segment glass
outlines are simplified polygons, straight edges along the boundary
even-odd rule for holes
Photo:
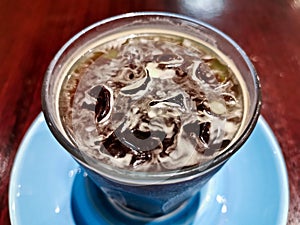
[[[162,216],[171,213],[198,193],[201,188],[245,142],[255,127],[259,114],[261,101],[259,80],[252,64],[241,48],[230,38],[222,32],[207,24],[181,15],[159,12],[140,12],[126,14],[103,20],[88,27],[76,35],[63,46],[51,63],[46,73],[42,89],[42,107],[46,121],[53,135],[59,142],[83,168],[91,179],[105,195],[111,204],[121,211],[128,215],[151,218]],[[66,134],[60,119],[58,103],[60,88],[67,69],[82,53],[91,49],[96,41],[121,32],[139,29],[148,30],[157,28],[177,32],[197,38],[216,48],[232,60],[244,80],[249,106],[244,114],[244,124],[239,136],[231,143],[229,148],[213,159],[199,165],[187,168],[161,172],[144,172],[120,169],[100,162],[96,163],[77,148]]]

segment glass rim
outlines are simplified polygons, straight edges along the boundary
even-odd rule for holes
[[[257,73],[249,58],[239,45],[223,32],[212,26],[202,21],[186,16],[179,14],[167,12],[160,12],[151,11],[147,12],[134,12],[122,14],[101,20],[83,29],[66,42],[56,54],[47,69],[42,86],[42,109],[47,125],[56,139],[72,156],[72,157],[82,165],[95,173],[100,174],[120,182],[130,183],[143,182],[147,183],[156,181],[159,179],[164,179],[170,182],[194,178],[206,173],[216,168],[226,162],[246,141],[254,129],[260,114],[261,102],[261,87]],[[183,20],[203,27],[211,31],[225,39],[228,43],[234,47],[240,55],[247,66],[255,82],[254,82],[256,94],[255,105],[252,117],[245,126],[244,130],[236,140],[231,144],[230,148],[204,163],[183,169],[181,168],[168,171],[150,172],[129,170],[101,163],[101,170],[90,165],[77,153],[78,149],[64,136],[56,125],[53,117],[48,109],[50,107],[48,99],[50,94],[47,91],[52,73],[58,61],[65,51],[78,39],[88,32],[100,26],[113,21],[131,17],[135,18],[136,17],[155,16],[163,18]],[[117,175],[122,176],[117,178],[112,175]],[[113,170],[114,174],[110,175]]]

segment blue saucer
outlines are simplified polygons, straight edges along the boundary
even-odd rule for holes
[[[165,223],[162,218],[142,223],[145,225],[176,224],[184,224],[185,218],[189,218],[188,224],[223,225],[254,225],[285,225],[287,221],[289,198],[287,173],[282,153],[272,132],[263,118],[261,117],[252,135],[246,143],[207,184],[201,191],[199,196],[189,201],[186,209],[192,209],[192,211],[181,209],[172,217],[166,219]],[[88,185],[92,186],[85,174],[71,157],[55,140],[48,129],[42,114],[40,114],[29,129],[19,148],[12,171],[9,192],[9,210],[12,225],[82,225],[77,218],[80,209],[76,210],[76,202],[89,205],[81,201],[89,201],[84,190],[94,191],[93,187],[85,189],[79,188]],[[97,201],[97,208],[90,204],[86,211],[91,214],[88,223],[92,225],[99,224],[103,225],[114,224],[133,224],[133,222],[115,215],[108,205],[100,196]]]

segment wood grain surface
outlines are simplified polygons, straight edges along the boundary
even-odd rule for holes
[[[245,51],[251,59],[259,74],[262,85],[263,103],[262,114],[273,130],[283,151],[289,175],[290,201],[288,220],[288,225],[295,225],[300,224],[300,103],[300,0],[294,0],[151,0],[68,0],[31,0],[0,0],[0,7],[0,225],[10,224],[8,208],[8,189],[10,174],[18,147],[27,129],[41,110],[40,95],[43,77],[49,63],[61,46],[76,33],[87,26],[102,19],[122,13],[137,11],[166,11],[184,14],[211,24],[232,37]]]

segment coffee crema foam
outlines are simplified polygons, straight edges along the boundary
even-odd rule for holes
[[[241,85],[230,67],[210,48],[193,40],[173,35],[149,34],[133,35],[117,38],[102,44],[88,51],[72,66],[63,82],[59,99],[59,110],[63,126],[68,136],[82,153],[93,161],[110,164],[119,168],[140,171],[166,171],[190,167],[209,161],[224,151],[228,147],[238,131],[243,119],[243,109],[244,105]]]

